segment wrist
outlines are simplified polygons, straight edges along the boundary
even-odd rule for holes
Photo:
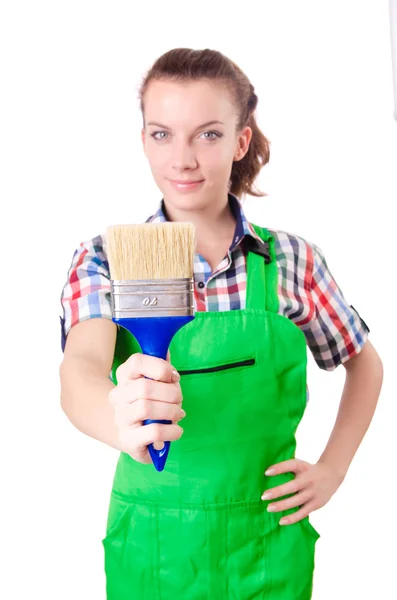
[[[323,456],[318,459],[317,463],[326,465],[327,466],[333,470],[338,479],[340,483],[341,484],[344,480],[346,476],[348,469],[348,468],[334,462],[328,458]]]

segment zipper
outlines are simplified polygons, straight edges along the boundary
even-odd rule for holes
[[[248,359],[246,360],[232,363],[225,365],[219,365],[219,366],[200,369],[186,370],[178,370],[179,375],[186,375],[200,373],[208,373],[220,371],[239,367],[246,366],[250,366],[255,364],[255,359]]]

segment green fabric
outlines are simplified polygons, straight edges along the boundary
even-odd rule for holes
[[[138,463],[125,453],[120,453],[113,484],[104,546],[107,600],[260,600],[309,600],[312,594],[315,542],[320,537],[307,518],[291,525],[278,525],[282,516],[294,512],[297,508],[275,513],[267,512],[268,501],[261,501],[263,491],[295,478],[293,472],[267,478],[263,473],[269,465],[294,457],[296,445],[295,433],[306,407],[306,340],[304,334],[291,320],[278,314],[277,275],[273,236],[265,229],[254,226],[260,236],[269,242],[272,261],[266,265],[262,256],[248,253],[247,309],[216,312],[196,312],[194,320],[177,333],[170,346],[171,362],[181,374],[183,405],[187,415],[181,422],[184,432],[180,439],[172,443],[164,471],[158,473],[152,465]],[[119,329],[112,374],[114,382],[116,367],[140,349],[134,337],[127,331]],[[187,374],[183,371],[209,369],[227,365],[227,369]],[[237,366],[233,363],[252,360],[256,363]]]

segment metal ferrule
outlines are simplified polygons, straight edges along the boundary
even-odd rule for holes
[[[146,280],[110,280],[111,287],[112,318],[159,317],[176,316],[194,316],[193,292],[194,288],[194,278],[180,278],[182,279]]]

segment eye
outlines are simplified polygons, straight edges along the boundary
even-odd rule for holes
[[[205,138],[210,141],[214,140],[223,136],[219,132],[211,131],[207,131],[202,133],[202,135],[207,134],[211,134],[216,137],[208,138],[210,137]],[[161,133],[168,135],[166,131],[160,130],[161,131],[156,131],[150,134],[153,138],[154,139],[160,141],[166,139],[165,137],[158,138],[156,134],[163,134]]]
[[[213,131],[206,131],[208,132],[204,132],[204,134],[207,133],[212,134],[217,137],[215,138],[206,138],[211,140],[222,137],[220,133]]]
[[[159,138],[154,137],[159,133],[167,133],[164,131],[155,131],[157,132],[152,132],[154,133],[150,134],[154,139],[159,140]],[[160,138],[163,139],[165,138]]]

